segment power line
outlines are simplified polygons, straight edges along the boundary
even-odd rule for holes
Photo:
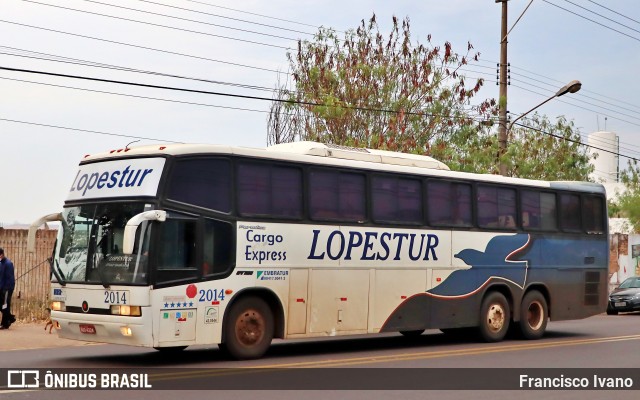
[[[265,113],[269,113],[269,111],[237,107],[217,105],[204,103],[192,102],[179,100],[167,99],[155,97],[136,95],[114,92],[82,88],[71,86],[24,80],[12,78],[0,77],[0,79],[25,83],[68,89],[91,92],[105,94],[136,98],[147,100],[151,100],[167,102],[190,105],[202,106],[242,111]],[[287,116],[291,114],[283,114]]]
[[[582,107],[559,99],[555,101],[561,102],[578,108],[580,108],[589,111],[594,111],[584,107]],[[521,89],[536,94],[543,96],[545,96],[541,94],[536,92],[516,85],[511,85]],[[640,126],[640,124],[635,124],[631,122],[617,118],[609,116],[610,118],[614,119],[631,124],[632,125]],[[632,148],[622,147],[620,147],[624,150],[628,150],[634,153],[640,153],[639,151]],[[636,147],[637,149],[637,146],[633,146]],[[517,122],[516,125],[518,125]]]
[[[640,123],[640,117],[635,116],[631,115],[608,108],[582,100],[581,102],[588,105],[601,108],[601,109],[612,112],[616,113],[623,116],[638,120]],[[516,82],[520,82],[539,89],[546,90],[548,89],[546,89],[536,85],[526,82],[513,78],[511,79]]]
[[[553,3],[547,0],[542,0],[546,3],[561,9],[572,14],[589,21],[596,24],[630,38],[637,41],[640,41],[640,38],[638,38],[618,30],[601,23],[589,18],[572,11],[560,6]]]
[[[233,11],[251,15],[258,16],[265,18],[296,24],[304,26],[312,27],[317,29],[317,26],[310,24],[297,21],[270,16],[265,15],[232,8],[207,3],[199,1],[191,0],[185,0],[190,2],[208,6],[210,7],[214,7]],[[137,0],[142,2],[155,3],[150,1],[144,0]]]
[[[68,130],[80,132],[91,133],[110,136],[122,137],[163,142],[174,143],[184,143],[170,140],[161,139],[130,135],[105,132],[98,131],[67,127],[55,125],[40,123],[25,121],[16,120],[4,118],[0,118],[0,121],[10,122],[14,123],[38,126],[51,128]]]
[[[584,92],[594,94],[598,96],[619,102],[619,103],[629,105],[636,108],[640,108],[640,106],[627,102],[617,99],[586,89],[581,89],[579,93]],[[541,77],[561,84],[567,83],[562,81],[528,70],[517,66],[510,66],[513,68],[521,70],[527,73]],[[519,74],[515,72],[513,74],[524,76],[523,74]]]
[[[225,61],[182,53],[165,50],[144,46],[111,40],[84,35],[73,33],[47,28],[5,20],[0,19],[0,22],[10,24],[51,32],[88,39],[126,46],[136,48],[148,50],[185,57],[203,60],[234,66],[269,72],[281,73],[279,71],[272,69]]]
[[[576,93],[572,96],[575,98],[579,97],[581,98],[585,98],[605,104],[616,107],[620,109],[629,111],[635,113],[640,112],[640,107],[634,106],[639,108],[636,110],[625,107],[603,100],[594,97],[579,93]],[[530,77],[524,74],[514,73],[512,75],[520,76],[531,81],[538,82],[553,88],[549,90],[554,92],[557,91],[557,86],[553,84],[548,83],[538,79]],[[589,92],[585,90],[585,92],[592,93],[594,92]],[[623,101],[621,104],[625,104]]]
[[[144,70],[109,64],[100,63],[81,59],[71,58],[45,53],[5,46],[0,45],[0,49],[4,48],[16,51],[27,53],[28,54],[16,54],[4,52],[0,52],[0,54],[11,56],[55,62],[76,65],[115,70],[119,71],[130,72],[188,80],[229,86],[255,90],[274,92],[277,89],[268,88],[260,86],[230,82],[191,77],[154,71]],[[31,53],[35,55],[26,55]]]
[[[583,107],[579,105],[573,104],[573,103],[561,100],[557,100],[557,101],[588,111],[593,112],[597,114],[599,112],[594,110]],[[614,117],[614,116],[605,114],[605,116],[622,122],[628,123],[632,125],[640,126],[640,125],[623,119]],[[542,96],[547,96],[542,94],[526,88],[516,85],[511,85],[514,87]],[[632,148],[638,148],[638,146],[634,144],[626,142],[619,142],[619,144],[623,144],[631,147],[627,148],[633,151],[638,151]],[[530,86],[537,87],[544,90],[545,89],[534,85],[528,85]],[[583,101],[580,102],[588,104],[593,105],[593,104]],[[621,113],[617,113],[622,115],[629,116],[629,115]],[[605,108],[595,105],[594,106],[604,109]],[[635,119],[640,119],[637,117],[630,116]]]
[[[407,115],[412,115],[438,117],[444,117],[454,119],[464,119],[469,117],[442,116],[442,115],[422,112],[400,111],[364,107],[349,105],[339,105],[335,106],[327,104],[307,101],[271,98],[211,91],[199,90],[159,85],[155,85],[115,80],[56,73],[41,71],[4,67],[0,66],[0,70],[29,73],[34,74],[67,78],[132,86],[176,91],[194,93],[214,95],[236,98],[293,104],[312,106],[337,107],[361,111],[388,113],[396,114],[401,112]]]
[[[175,19],[191,22],[233,30],[265,36],[287,40],[295,41],[299,38],[294,38],[282,36],[261,32],[238,28],[185,18],[150,11],[127,7],[91,0],[81,0],[83,1],[96,4],[143,13]],[[166,7],[187,11],[194,13],[218,17],[228,19],[233,19],[212,14],[184,8],[152,2],[148,2]],[[282,28],[275,26],[268,25],[269,28],[286,30],[309,35],[314,35],[309,33]],[[54,5],[44,3],[40,3],[33,0],[21,0],[25,1],[52,6]],[[246,23],[250,21],[242,21]]]
[[[541,133],[550,136],[563,140],[567,141],[600,151],[631,159],[636,161],[640,161],[639,159],[613,151],[586,144],[580,141],[568,138],[548,132],[542,130],[538,128],[533,127],[517,122],[516,121],[515,125]]]
[[[605,16],[596,12],[579,5],[569,0],[563,0],[575,6],[598,16],[602,18],[611,22],[613,22],[630,30],[640,33],[640,30],[635,29]]]
[[[597,113],[597,111],[568,102],[564,100],[559,99],[555,100],[555,101],[570,105],[584,110],[592,112]],[[607,115],[607,117],[623,122],[640,127],[640,124],[638,124],[619,118],[609,115]],[[511,84],[513,85],[510,86],[515,87],[542,96],[547,96],[542,94],[520,86]]]
[[[278,48],[286,50],[291,50],[291,48],[278,45],[237,38],[221,35],[193,30],[161,24],[121,17],[89,11],[77,9],[29,0],[21,0],[23,1],[41,5],[63,9],[78,12],[110,18],[147,25],[180,31],[225,39],[264,46]],[[165,17],[174,18],[184,20],[183,18],[175,17],[143,11],[121,7],[126,9],[148,13],[157,15],[161,15]],[[219,26],[218,25],[191,20],[187,21]],[[284,38],[288,40],[296,40],[298,39]],[[237,28],[232,28],[224,27],[230,29],[235,29]],[[273,35],[266,35],[269,36],[278,37]]]
[[[139,73],[170,77],[204,82],[225,85],[242,88],[272,92],[278,92],[279,89],[272,89],[251,85],[229,82],[211,80],[200,78],[187,77],[178,75],[136,69],[108,64],[99,63],[91,61],[77,59],[52,55],[47,53],[33,52],[37,55],[44,55],[45,57],[39,57],[21,54],[16,54],[0,52],[2,54],[13,56],[57,62],[94,67],[112,69],[122,71]],[[0,45],[0,49],[5,48],[16,51],[31,53],[33,51]],[[468,79],[487,80],[484,78],[466,76]],[[287,91],[291,94],[302,93],[298,91]],[[472,72],[488,75],[487,73],[470,70]],[[62,58],[62,60],[47,58],[47,57]],[[30,83],[38,83],[40,82],[24,81]],[[53,86],[65,87],[66,86],[52,85]],[[249,111],[258,111],[256,110],[246,109]],[[459,70],[466,71],[464,68]],[[112,93],[110,92],[102,92],[105,93]],[[136,96],[143,98],[143,96]],[[200,105],[198,103],[193,104]],[[223,108],[223,106],[218,106]]]
[[[590,2],[611,12],[618,15],[637,23],[640,24],[640,21],[636,20],[618,12],[612,9],[602,5],[594,1],[590,0],[587,0]]]

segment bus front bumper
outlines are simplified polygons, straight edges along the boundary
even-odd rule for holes
[[[57,329],[59,337],[68,339],[86,341],[149,347],[153,347],[152,321],[150,315],[144,313],[139,317],[133,317],[109,315],[102,315],[84,314],[56,311],[52,311],[51,318]]]

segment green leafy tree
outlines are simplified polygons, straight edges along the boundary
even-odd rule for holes
[[[288,84],[279,84],[269,117],[267,140],[269,144],[306,140],[357,147],[376,148],[431,156],[447,164],[453,170],[483,173],[498,173],[498,145],[495,124],[490,124],[497,114],[497,102],[493,99],[479,100],[476,106],[470,104],[484,83],[482,79],[468,79],[460,72],[462,67],[479,56],[469,43],[464,56],[454,52],[450,43],[446,42],[443,47],[432,45],[430,35],[426,45],[411,42],[409,18],[400,21],[394,17],[391,32],[384,37],[380,32],[374,15],[368,22],[362,21],[356,30],[347,31],[341,40],[333,29],[321,28],[313,41],[299,41],[296,54],[287,53],[292,79]],[[535,115],[522,123],[532,129],[515,126],[510,130],[509,145],[503,160],[508,164],[508,175],[536,179],[587,180],[590,169],[586,148],[579,146],[580,134],[573,124],[561,116],[553,123],[547,117]]]
[[[269,122],[268,140],[270,144],[298,140],[308,140],[360,147],[376,148],[430,155],[437,157],[444,156],[450,151],[451,141],[462,133],[470,136],[485,128],[477,123],[478,118],[486,118],[495,113],[495,102],[487,99],[476,106],[470,106],[470,99],[482,88],[483,80],[467,80],[458,70],[472,58],[477,59],[479,53],[471,54],[473,47],[468,43],[466,55],[456,54],[448,42],[442,47],[431,45],[429,36],[426,45],[413,45],[410,39],[410,23],[408,17],[401,21],[394,17],[390,34],[384,37],[380,32],[374,15],[368,22],[362,21],[357,30],[346,31],[344,39],[340,39],[334,30],[321,27],[314,41],[298,42],[297,54],[288,53],[295,91],[283,86],[279,88],[278,101],[274,102]],[[282,124],[287,117],[292,121],[289,125]]]
[[[615,201],[609,202],[609,212],[610,216],[616,215],[620,215],[628,218],[635,232],[640,232],[640,167],[635,159],[628,162],[628,169],[620,172],[620,180],[624,183],[625,189],[617,198]]]
[[[589,181],[589,175],[594,168],[590,161],[589,149],[581,143],[581,136],[573,121],[569,121],[563,116],[558,116],[554,123],[546,116],[535,113],[529,118],[523,119],[522,126],[518,125],[511,128],[508,139],[508,146],[505,159],[509,176],[546,180],[562,180]]]

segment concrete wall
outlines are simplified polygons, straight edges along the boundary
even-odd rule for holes
[[[610,235],[610,266],[609,270],[610,282],[610,289],[616,286],[627,278],[633,276],[640,276],[640,234],[630,234],[616,233]]]

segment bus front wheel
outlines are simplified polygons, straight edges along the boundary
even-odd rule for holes
[[[487,342],[496,342],[502,340],[508,331],[510,318],[510,309],[509,304],[504,295],[498,292],[490,292],[484,299],[481,307],[480,324],[478,329],[481,338]]]
[[[540,292],[534,290],[527,293],[522,300],[521,307],[521,315],[519,323],[521,333],[524,339],[539,339],[545,333],[548,317],[548,309],[546,299]]]
[[[273,337],[274,329],[274,319],[271,310],[266,302],[260,298],[256,297],[245,297],[232,304],[226,321],[224,327],[224,342],[223,346],[230,356],[238,360],[253,359],[261,357],[266,352],[270,345]]]

